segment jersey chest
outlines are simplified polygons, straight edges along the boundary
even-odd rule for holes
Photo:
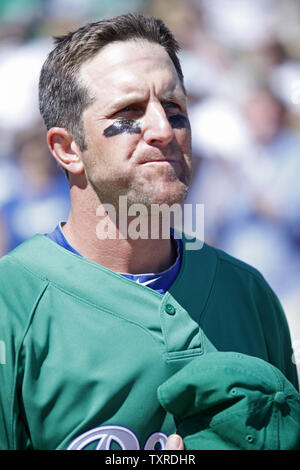
[[[24,354],[23,401],[32,443],[35,449],[98,448],[152,448],[163,445],[168,434],[175,431],[173,420],[162,410],[157,398],[157,387],[171,375],[197,355],[202,354],[199,326],[191,318],[187,323],[186,312],[172,299],[163,300],[160,296],[131,304],[131,309],[121,297],[119,307],[111,310],[94,305],[54,287],[47,290],[38,306],[30,329],[24,341]],[[184,331],[179,327],[184,322]]]

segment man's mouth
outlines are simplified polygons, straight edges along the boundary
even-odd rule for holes
[[[140,164],[145,165],[177,165],[181,163],[177,160],[173,159],[160,158],[156,158],[158,159],[152,159],[141,161]]]

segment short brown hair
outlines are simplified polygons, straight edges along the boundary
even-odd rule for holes
[[[54,38],[56,46],[50,53],[43,66],[40,74],[39,91],[40,111],[47,129],[56,126],[68,129],[82,150],[86,149],[82,121],[82,114],[84,109],[92,100],[87,88],[80,84],[77,79],[80,67],[86,61],[98,53],[100,49],[112,42],[134,39],[144,39],[161,45],[169,55],[175,67],[184,90],[182,69],[177,54],[179,50],[179,46],[171,32],[160,19],[152,17],[146,17],[140,14],[126,14],[111,19],[90,23],[68,34]]]

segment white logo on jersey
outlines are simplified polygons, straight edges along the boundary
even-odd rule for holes
[[[117,443],[122,450],[140,450],[140,445],[137,437],[130,429],[120,426],[100,426],[98,427],[86,432],[77,438],[68,446],[67,450],[83,450],[91,444],[94,444],[96,450],[110,450],[113,442]],[[162,432],[156,432],[149,436],[145,445],[144,450],[155,450],[155,447],[158,443],[163,451],[168,437]]]

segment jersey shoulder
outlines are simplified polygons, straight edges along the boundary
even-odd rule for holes
[[[23,244],[0,259],[0,297],[1,319],[1,324],[7,331],[11,327],[16,335],[18,329],[24,330],[37,300],[47,285],[47,280],[32,271],[29,266],[22,262],[18,253],[23,251]]]
[[[223,264],[226,269],[236,271],[241,276],[249,277],[254,277],[259,282],[268,286],[268,284],[261,272],[255,267],[235,257],[220,249],[207,245],[208,249],[213,250],[215,253],[219,262]]]
[[[203,242],[201,249],[195,252],[191,251],[192,255],[196,254],[195,259],[197,263],[202,259],[207,259],[211,263],[215,263],[216,267],[220,274],[222,273],[225,275],[231,274],[236,276],[242,279],[249,281],[251,278],[256,281],[262,286],[266,288],[267,290],[271,289],[268,283],[262,274],[258,269],[244,261],[237,258],[218,248]]]

